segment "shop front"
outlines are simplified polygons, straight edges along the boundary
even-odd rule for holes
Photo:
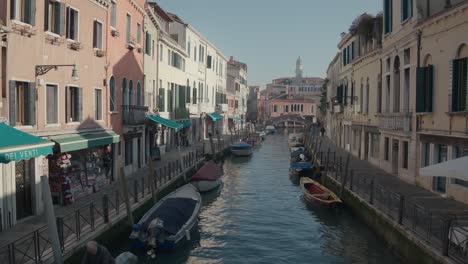
[[[212,133],[214,137],[216,132],[216,131],[220,132],[220,128],[218,127],[219,121],[223,120],[223,118],[219,113],[213,112],[215,113],[210,113],[208,114],[209,118],[206,119],[205,134],[205,138],[208,138],[208,133]]]
[[[152,116],[148,116],[148,119],[155,128],[156,129],[152,129],[157,133],[155,137],[154,145],[151,146],[150,151],[151,158],[155,159],[157,155],[163,156],[166,151],[170,150],[170,139],[173,139],[175,146],[177,137],[179,132],[183,130],[184,126],[183,124],[175,122],[171,120],[163,118],[159,116],[154,115]]]
[[[0,140],[0,222],[1,228],[7,228],[15,224],[16,221],[35,214],[40,214],[42,210],[42,205],[40,193],[40,176],[47,174],[41,169],[46,156],[52,153],[54,143],[24,132],[16,129],[4,123],[0,123],[0,137],[4,140]]]
[[[52,137],[51,140],[55,142],[54,153],[48,156],[49,178],[49,182],[52,194],[54,204],[69,205],[91,193],[99,192],[104,187],[114,180],[115,171],[114,160],[114,156],[115,144],[119,142],[119,135],[107,130],[106,132],[69,135],[58,137]]]

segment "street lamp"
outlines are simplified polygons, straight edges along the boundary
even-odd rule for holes
[[[77,81],[78,79],[78,74],[76,66],[76,64],[64,64],[62,65],[36,65],[35,68],[35,76],[37,77],[45,74],[49,72],[49,71],[53,69],[57,70],[58,67],[73,67],[72,72],[72,76],[71,74],[72,80]]]

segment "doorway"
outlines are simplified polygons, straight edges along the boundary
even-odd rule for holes
[[[137,156],[138,168],[141,168],[142,166],[141,148],[141,136],[139,136],[137,140]]]
[[[365,137],[364,141],[365,139],[364,146],[365,144],[364,151],[364,160],[368,160],[369,154],[369,133],[367,132],[365,132]]]
[[[16,197],[16,217],[18,221],[33,214],[32,205],[32,180],[34,173],[34,166],[33,158],[29,160],[25,160],[18,162],[16,162],[15,167]]]
[[[434,177],[433,182],[433,190],[440,193],[446,193],[446,177]],[[441,163],[447,161],[447,145],[437,145],[437,163]]]
[[[392,173],[398,175],[399,159],[399,141],[395,139],[393,139],[392,142]]]

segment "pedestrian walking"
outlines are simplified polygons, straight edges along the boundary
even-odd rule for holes
[[[324,127],[322,126],[320,130],[321,134],[322,138],[323,137],[326,131]]]
[[[110,253],[105,247],[100,245],[95,241],[89,241],[86,245],[86,251],[81,263],[84,264],[115,264],[115,260],[114,259]]]

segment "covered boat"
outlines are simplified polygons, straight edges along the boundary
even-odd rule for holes
[[[210,161],[203,165],[196,173],[191,179],[191,183],[201,192],[206,192],[212,190],[216,188],[220,185],[221,181],[221,177],[223,174],[222,165],[215,163],[212,159]]]
[[[304,133],[290,133],[288,137],[289,141],[292,142],[294,141],[303,142],[304,135],[302,134]]]
[[[276,133],[276,128],[274,126],[268,125],[270,126],[266,126],[265,131],[267,134],[271,134]]]
[[[341,199],[334,193],[324,186],[315,181],[311,179],[303,176],[300,180],[301,189],[303,190],[305,200],[313,204],[329,206],[333,206],[342,203]]]
[[[133,225],[133,230],[130,236],[133,245],[140,248],[148,248],[153,249],[157,248],[166,249],[173,249],[184,238],[190,239],[190,233],[197,222],[201,207],[201,198],[200,194],[194,186],[190,184],[186,184],[169,194],[157,203],[142,217],[138,223]]]
[[[234,156],[250,156],[252,153],[252,145],[243,142],[239,142],[232,145],[231,146],[231,151]]]

